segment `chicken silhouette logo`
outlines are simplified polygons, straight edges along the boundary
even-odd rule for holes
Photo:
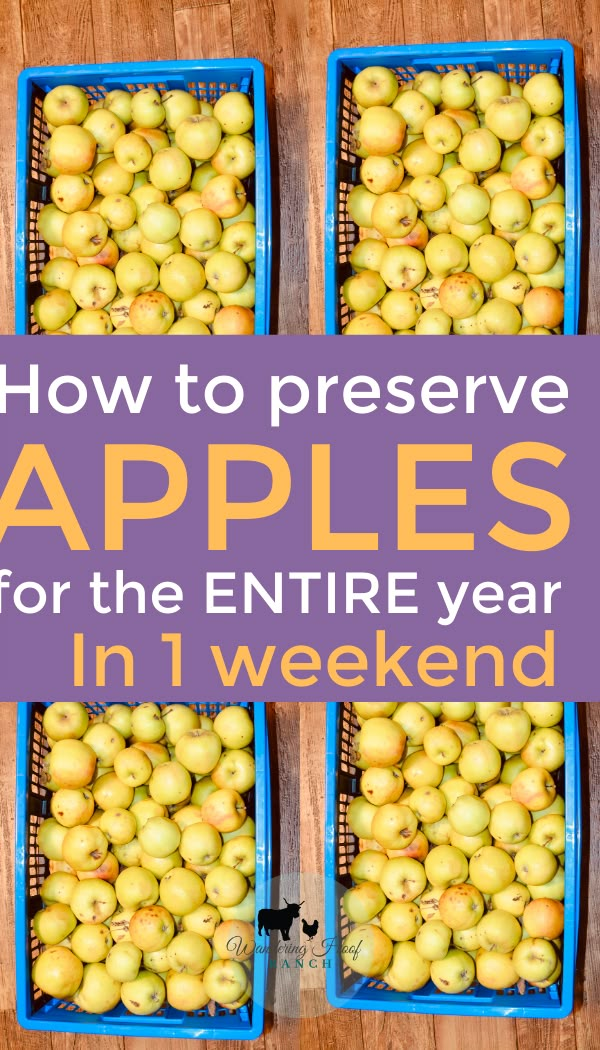
[[[270,934],[273,930],[277,930],[282,933],[282,939],[289,942],[290,936],[290,930],[293,923],[299,916],[301,906],[306,902],[294,903],[289,903],[284,896],[286,907],[282,909],[261,909],[258,914],[258,932],[260,936],[263,932],[263,930]]]
[[[304,933],[308,938],[311,942],[317,933],[319,928],[319,924],[318,920],[314,920],[311,924],[307,923],[303,917],[302,922],[302,929]]]

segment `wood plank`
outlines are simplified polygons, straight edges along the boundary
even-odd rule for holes
[[[0,297],[0,334],[11,334],[14,330],[13,263],[14,253],[15,138],[16,104],[16,79],[23,62],[20,8],[18,0],[4,0],[0,5],[0,90],[4,103],[0,109],[0,271],[2,283],[2,293]]]
[[[190,9],[202,10],[212,6],[222,6],[224,2],[228,4],[230,0],[172,0],[173,13],[183,10]]]
[[[589,801],[583,812],[582,870],[581,887],[581,913],[576,995],[576,1008],[574,1017],[577,1045],[577,1050],[592,1050],[597,1046],[600,1020],[600,916],[597,903],[600,892],[600,846],[597,830],[600,825],[600,752],[597,744],[600,739],[600,705],[596,703],[579,704],[580,734],[581,738],[582,798]]]
[[[510,1019],[484,1018],[476,1017],[463,1018],[454,1017],[435,1017],[435,1050],[479,1050],[483,1047],[487,1050],[517,1050],[517,1046],[514,1021]]]
[[[498,0],[483,0],[486,36],[487,40],[510,40],[543,38],[542,5],[541,0],[512,0],[510,5]]]
[[[406,44],[449,42],[466,40],[474,41],[486,38],[484,13],[482,0],[454,0],[449,4],[432,4],[425,0],[404,0],[402,5],[404,25],[404,39]],[[395,43],[389,39],[384,42]]]
[[[434,1018],[426,1015],[386,1014],[362,1012],[361,1023],[365,1048],[377,1047],[378,1050],[436,1050],[437,1046],[435,1033]],[[470,1050],[463,1043],[459,1050]]]
[[[179,8],[174,12],[174,23],[177,59],[203,58],[232,58],[234,54],[230,6],[226,2],[208,6],[195,7],[185,0],[185,7]]]
[[[7,743],[0,750],[0,833],[3,847],[0,851],[0,926],[9,948],[9,965],[2,967],[2,980],[0,984],[0,1010],[11,1028],[14,1019],[15,999],[14,948],[14,880],[13,875],[14,853],[14,793],[15,777],[14,742],[16,729],[16,705],[12,703],[0,703],[0,739]]]
[[[332,0],[332,17],[334,48],[351,47],[365,47],[383,45],[401,44],[404,40],[404,24],[409,16],[410,3],[383,4],[376,0]]]
[[[311,159],[308,169],[308,218],[309,330],[312,335],[324,333],[324,215],[325,199],[324,190],[326,87],[326,74],[327,56],[334,46],[331,4],[328,0],[311,0],[309,7],[309,82],[315,87],[308,94],[308,155]]]
[[[251,53],[265,63],[269,112],[272,172],[279,172],[279,178],[273,181],[273,269],[272,292],[275,308],[271,329],[282,334],[301,334],[308,330],[309,301],[308,296],[307,216],[309,151],[308,146],[308,97],[316,88],[309,80],[307,73],[310,44],[308,33],[308,0],[290,3],[285,0],[265,0],[260,4],[251,4],[246,0],[230,0],[235,51],[239,55]]]
[[[127,0],[127,4],[119,0],[94,0],[93,11],[94,37],[97,43],[98,60],[109,62],[155,61],[175,58],[176,54],[173,12],[171,0],[156,0],[151,5],[144,0]]]
[[[32,3],[22,0],[21,10],[25,64],[30,66],[45,65],[64,65],[95,62],[94,31],[92,19],[92,0],[73,0],[69,7],[69,15],[65,18],[65,7],[61,0],[46,0]]]

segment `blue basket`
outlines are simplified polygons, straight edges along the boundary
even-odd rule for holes
[[[334,954],[333,968],[327,971],[327,997],[332,1007],[387,1012],[491,1017],[564,1018],[573,1010],[580,900],[581,808],[581,788],[577,707],[575,701],[564,704],[564,732],[566,744],[565,768],[557,776],[557,782],[566,802],[565,901],[565,920],[561,977],[557,983],[547,989],[528,988],[521,995],[516,987],[495,993],[476,984],[464,993],[452,996],[441,993],[431,981],[416,993],[402,993],[391,990],[381,979],[361,977],[343,965],[339,951]],[[360,794],[359,784],[360,772],[355,769],[351,757],[351,742],[358,725],[350,703],[329,703],[327,712],[326,757],[325,871],[326,881],[326,936],[339,944],[351,926],[343,912],[341,899],[345,888],[353,884],[348,870],[357,851],[357,841],[346,825],[346,810],[351,799]]]
[[[255,952],[252,972],[253,998],[235,1013],[214,1004],[194,1013],[185,1013],[166,1005],[155,1015],[144,1017],[131,1015],[121,1003],[106,1015],[89,1015],[72,1003],[50,998],[32,985],[31,966],[40,951],[40,945],[31,929],[31,917],[42,905],[38,890],[48,873],[49,863],[38,849],[36,838],[39,825],[50,812],[50,794],[42,785],[41,777],[43,756],[47,751],[42,725],[44,703],[19,703],[17,728],[15,908],[17,1019],[22,1028],[44,1031],[57,1031],[131,1037],[254,1041],[260,1037],[264,1024],[264,1007],[267,978],[267,955]],[[250,709],[254,723],[254,749],[256,765],[256,784],[250,797],[249,811],[256,821],[256,911],[270,904],[271,845],[270,773],[265,703],[242,704]],[[214,716],[226,703],[199,703],[193,705],[198,712]],[[89,712],[99,713],[107,705],[103,703],[86,703]]]
[[[511,81],[523,82],[535,73],[545,71],[557,74],[561,78],[564,94],[565,154],[555,165],[560,181],[564,182],[566,214],[565,266],[565,311],[563,329],[565,335],[578,334],[581,232],[580,144],[573,46],[565,40],[534,40],[530,41],[492,41],[396,47],[383,47],[336,50],[330,54],[328,62],[326,136],[325,286],[326,334],[339,334],[350,319],[350,311],[341,296],[341,286],[352,271],[349,258],[357,238],[357,229],[347,212],[346,201],[349,190],[358,183],[360,161],[351,151],[351,130],[358,114],[352,95],[352,80],[360,70],[375,64],[394,68],[400,81],[411,80],[419,71],[431,69],[444,73],[456,67],[466,67],[470,73],[492,69]]]
[[[27,68],[20,74],[18,84],[17,123],[15,276],[16,334],[39,334],[32,312],[33,302],[43,290],[38,278],[48,257],[48,248],[38,234],[36,226],[39,211],[50,199],[51,178],[43,170],[43,145],[48,136],[42,110],[44,97],[54,86],[69,83],[81,86],[91,99],[100,99],[116,87],[135,92],[143,87],[155,87],[159,90],[182,89],[193,93],[201,100],[212,102],[229,90],[243,91],[252,97],[255,116],[253,131],[256,151],[256,166],[249,195],[256,207],[256,275],[255,335],[264,335],[270,332],[271,229],[271,189],[269,144],[264,66],[252,57],[206,61],[180,61]]]

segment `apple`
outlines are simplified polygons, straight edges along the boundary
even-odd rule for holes
[[[195,296],[187,300],[182,304],[181,309],[184,317],[188,317],[199,320],[208,325],[212,323],[220,306],[220,300],[218,295],[210,290],[205,288]]]
[[[387,898],[380,885],[373,882],[365,881],[347,890],[343,897],[342,905],[345,913],[352,923],[362,923],[369,922],[382,911],[386,904]],[[382,868],[382,877],[385,867],[385,862]]]
[[[431,824],[422,824],[423,833],[427,839],[431,844],[436,846],[443,845],[449,845],[453,833],[452,827],[446,814],[445,816],[438,821]]]
[[[445,113],[441,113],[428,119],[425,123],[423,129],[423,134],[426,142],[434,151],[444,155],[454,151],[459,147],[462,137],[461,129],[457,122]]]
[[[512,957],[513,966],[519,977],[530,982],[538,982],[546,980],[556,968],[558,961],[554,945],[548,940],[541,938],[527,938],[515,947]]]
[[[556,788],[551,774],[541,767],[531,766],[519,773],[511,786],[511,796],[514,801],[521,802],[531,813],[545,809],[553,802],[556,795]]]
[[[181,223],[181,218],[177,210],[171,205],[161,202],[151,202],[143,211],[139,217],[139,227],[144,238],[153,242],[163,244],[170,242],[178,235]]]
[[[429,757],[424,750],[417,750],[407,756],[402,765],[402,769],[406,784],[414,789],[420,786],[440,786],[444,773],[444,768]]]
[[[467,109],[474,103],[475,93],[471,83],[471,78],[467,70],[458,68],[445,73],[441,80],[440,89],[441,101],[444,106]]]
[[[204,268],[200,262],[188,255],[178,252],[170,255],[163,263],[160,268],[160,282],[163,292],[169,296],[173,301],[182,302],[195,296],[204,288],[209,274],[207,262],[207,268],[206,277]],[[218,274],[223,285],[228,287],[232,282],[240,287],[246,276],[246,267],[243,261],[234,256],[228,256],[234,262],[229,265],[227,260],[221,258],[229,253],[217,253],[219,259],[210,272]],[[236,275],[235,280],[231,280],[232,271]]]
[[[150,872],[138,866],[126,867],[119,875],[115,884],[116,897],[120,905],[126,909],[139,909],[157,902],[159,895],[159,887],[156,877]]]
[[[245,961],[251,958],[255,945],[254,924],[237,920],[229,920],[217,926],[215,930],[214,941],[214,947],[221,959],[238,959]]]
[[[418,952],[414,943],[408,942],[394,944],[391,966],[386,971],[383,978],[390,987],[397,991],[406,992],[413,992],[423,987],[429,981],[430,971],[429,961],[422,957]]]
[[[369,270],[349,277],[344,283],[342,293],[344,300],[351,310],[359,312],[368,311],[380,301],[386,292],[386,286],[379,274]]]
[[[520,191],[532,201],[546,199],[552,192],[556,184],[556,176],[551,163],[546,157],[532,155],[524,158],[517,163],[510,175],[512,188]]]
[[[481,918],[478,928],[480,947],[487,951],[496,951],[502,954],[510,954],[521,940],[522,934],[521,925],[516,917],[509,912],[495,909]]]
[[[177,761],[170,761],[156,766],[152,773],[148,785],[151,798],[162,805],[174,805],[188,800],[192,790],[192,781],[188,770]]]
[[[552,160],[556,159],[564,153],[565,145],[565,134],[563,122],[552,116],[536,117],[531,123],[526,133],[521,140],[521,145],[528,155],[540,156]]]
[[[133,788],[148,782],[152,773],[153,768],[150,759],[140,748],[133,746],[124,749],[115,756],[114,765],[115,772],[119,779],[126,785]],[[127,304],[127,316],[134,298],[130,297],[132,301]]]
[[[69,829],[59,824],[56,819],[52,817],[44,820],[40,825],[37,834],[37,843],[38,847],[45,857],[52,861],[61,861],[63,858],[63,843]]]
[[[490,209],[490,198],[487,192],[480,186],[465,182],[460,182],[448,198],[448,205],[453,219],[465,224],[473,224],[481,222],[487,216]]]
[[[51,946],[37,956],[32,968],[32,980],[35,986],[52,998],[69,999],[75,994],[81,983],[83,976],[83,966],[80,960],[67,948],[63,946]]]
[[[529,835],[532,825],[530,812],[521,803],[513,801],[507,801],[499,804],[494,808],[491,815],[489,827],[493,838],[511,844],[523,842]]]
[[[469,871],[468,863],[461,851],[450,845],[435,846],[428,854],[424,863],[425,872],[430,883],[437,887],[443,888],[466,881]]]
[[[530,893],[527,887],[518,882],[513,882],[504,889],[492,895],[492,903],[493,907],[510,913],[518,918],[522,916],[526,906],[530,900]]]
[[[492,845],[492,838],[488,829],[484,829],[480,834],[470,836],[464,835],[452,830],[450,835],[449,844],[457,848],[469,859],[480,849],[485,846]]]
[[[341,953],[343,962],[353,971],[367,977],[381,976],[387,969],[392,959],[393,943],[389,937],[379,928],[371,924],[362,924],[355,927],[347,934],[342,943]]]
[[[94,812],[94,800],[90,791],[86,789],[70,789],[62,788],[55,791],[51,799],[50,808],[53,817],[62,825],[67,828],[72,828],[79,824],[87,824]]]
[[[523,703],[523,708],[529,714],[532,725],[536,727],[548,728],[557,725],[563,718],[563,702],[538,702]]]
[[[116,807],[127,808],[131,805],[133,798],[133,788],[123,783],[114,772],[107,772],[95,779],[92,789],[96,805],[103,810]]]
[[[202,206],[214,212],[221,220],[238,216],[243,210],[246,204],[246,192],[241,181],[234,175],[218,175],[205,185],[201,192]]]
[[[206,874],[204,884],[207,901],[217,906],[234,907],[242,902],[248,890],[248,884],[245,876],[238,870],[219,863]],[[194,904],[195,909],[203,900]],[[192,871],[187,873],[191,875]]]
[[[493,780],[498,777],[501,769],[501,756],[497,748],[489,740],[480,740],[465,744],[459,759],[459,770],[461,777],[471,783],[482,784]]]
[[[180,123],[187,117],[197,114],[200,110],[200,105],[196,97],[190,93],[182,90],[170,89],[162,95],[162,104],[164,109],[167,126],[171,131],[175,131]]]
[[[79,825],[68,829],[62,843],[62,857],[75,871],[91,871],[98,867],[103,861],[108,851],[108,842],[100,828],[89,825]]]
[[[77,871],[78,878],[82,881],[88,879],[99,879],[114,883],[119,873],[119,863],[116,857],[110,851],[98,867],[89,871]]]
[[[376,315],[371,313],[362,313],[355,316],[345,327],[343,333],[345,335],[393,335],[392,330],[389,325]]]
[[[241,92],[229,91],[219,97],[214,105],[214,115],[223,129],[227,134],[243,134],[249,131],[252,126],[254,119],[253,109],[247,95]]]
[[[167,946],[174,936],[174,921],[171,913],[163,906],[156,904],[152,904],[138,909],[131,918],[129,925],[129,935],[133,943],[144,952],[150,952],[157,951]]]
[[[558,861],[556,856],[544,846],[530,843],[525,843],[515,856],[515,869],[519,880],[528,886],[536,886],[546,884],[552,880],[558,870]]]
[[[40,889],[40,896],[44,904],[62,903],[69,905],[73,891],[78,882],[77,876],[69,872],[56,871],[46,877]]]
[[[562,856],[565,851],[565,820],[563,816],[558,814],[548,814],[534,821],[529,839],[532,844],[544,846],[557,856]]]
[[[443,960],[436,960],[431,963],[431,979],[438,990],[450,994],[459,994],[469,988],[475,978],[475,964],[470,955],[460,949],[452,948]]]
[[[74,275],[77,271],[78,267],[75,260],[64,258],[55,258],[49,260],[44,266],[40,275],[40,282],[45,291],[50,291],[54,289],[61,289],[68,292]]]
[[[411,901],[394,901],[386,904],[380,914],[381,929],[393,941],[402,941],[414,939],[418,932],[423,922],[418,905]]]
[[[112,937],[107,927],[103,924],[88,924],[84,923],[77,926],[71,937],[71,949],[78,958],[84,963],[90,963],[101,962],[106,959],[112,945]]]
[[[542,938],[550,940],[554,940],[562,935],[564,927],[564,906],[560,901],[544,898],[530,901],[526,906],[523,913],[523,927],[529,936],[533,938]]]
[[[559,901],[563,901],[565,896],[565,871],[563,866],[559,865],[555,875],[549,882],[539,885],[535,885],[531,884],[527,887],[533,900],[542,899],[550,899]]]
[[[393,155],[385,156],[370,155],[363,160],[360,170],[360,179],[366,189],[372,193],[377,195],[398,190],[404,178],[404,167],[399,155]]]
[[[526,136],[531,120],[531,109],[529,103],[525,97],[515,97],[511,95],[504,95],[491,102],[485,112],[485,119],[486,127],[500,139],[514,143]]]
[[[359,829],[368,831],[368,837],[372,837],[385,848],[396,849],[402,849],[413,841],[417,832],[417,818],[414,812],[408,806],[397,803],[389,803],[377,808],[368,827]]]
[[[85,211],[91,204],[94,197],[94,186],[91,177],[86,174],[62,174],[53,179],[51,186],[51,199],[60,210],[68,214],[78,211]]]
[[[467,170],[476,173],[486,172],[495,167],[500,163],[502,148],[499,140],[493,132],[487,128],[480,127],[466,132],[462,139],[458,148],[459,163]]]
[[[375,717],[367,720],[361,730],[360,743],[360,755],[368,765],[378,767],[386,767],[395,766],[403,754],[406,741],[406,736],[401,726],[386,718]]]
[[[97,148],[99,153],[112,154],[117,142],[125,135],[125,125],[118,115],[111,111],[104,108],[96,108],[91,110],[83,123],[83,127],[90,131],[96,140]]]
[[[493,894],[500,892],[513,882],[515,878],[515,866],[511,857],[504,851],[494,846],[486,846],[476,852],[470,860],[468,868],[470,878],[472,882],[482,893]]]
[[[440,919],[431,919],[419,928],[414,939],[417,952],[422,958],[431,962],[445,958],[449,948],[452,935],[451,929]],[[396,907],[399,905],[390,905],[387,907]]]
[[[133,299],[128,312],[129,323],[137,334],[155,335],[164,334],[169,330],[173,323],[175,314],[173,304],[164,292],[156,290],[142,293]]]
[[[60,85],[50,90],[43,99],[43,114],[47,122],[56,127],[66,125],[79,125],[84,121],[89,109],[89,102],[86,94],[82,89],[74,85]]]
[[[131,117],[133,123],[146,128],[158,127],[165,121],[166,113],[159,92],[152,88],[145,88],[136,92],[131,98]]]
[[[139,863],[144,869],[150,872],[158,879],[160,879],[175,867],[181,867],[183,862],[179,852],[175,851],[163,858],[153,857],[142,849]]]
[[[462,882],[451,885],[444,889],[439,899],[439,917],[450,930],[467,930],[477,925],[484,914],[485,906],[482,895],[476,887],[466,883]]]
[[[411,85],[406,86],[420,92],[435,106],[439,106],[442,100],[441,93],[441,88],[442,78],[441,74],[432,70],[424,70],[416,75]]]
[[[93,924],[104,923],[115,912],[117,905],[117,898],[114,887],[108,882],[100,879],[87,879],[82,881],[74,889],[71,899],[71,909],[79,922]]]
[[[109,157],[96,164],[92,172],[92,178],[97,192],[103,196],[114,194],[128,194],[132,188],[134,176],[132,172],[124,170],[113,157]]]
[[[461,134],[479,127],[478,115],[470,110],[451,107],[444,107],[443,111],[446,116],[452,118],[460,128]],[[452,166],[458,166],[458,155],[455,153],[450,153],[446,155]]]
[[[355,76],[352,86],[352,93],[356,103],[366,109],[372,106],[387,106],[392,104],[398,94],[398,83],[394,74],[393,70],[379,66],[371,66],[362,70]]]
[[[477,952],[475,960],[477,980],[482,987],[497,991],[513,987],[518,982],[519,977],[513,965],[511,956],[497,951],[488,951],[480,948]]]
[[[522,306],[525,296],[530,288],[530,280],[528,276],[516,270],[513,270],[503,278],[491,284],[491,292],[493,297],[497,297],[513,303],[515,306]]]
[[[448,810],[448,817],[454,831],[461,835],[472,836],[478,835],[486,829],[490,823],[491,817],[490,808],[485,800],[476,796],[464,794],[458,797]]]
[[[77,925],[77,920],[70,906],[65,903],[55,902],[36,912],[32,920],[33,932],[40,942],[46,945],[56,945],[63,941],[70,935]]]
[[[416,177],[420,175],[437,175],[441,172],[444,161],[443,155],[432,149],[423,138],[419,137],[405,146],[402,152],[402,159],[406,172],[411,176]]]
[[[252,310],[242,305],[228,305],[216,313],[213,323],[213,335],[250,335],[254,334],[254,315]],[[221,293],[222,296],[227,293]]]
[[[91,132],[84,128],[76,125],[61,125],[54,130],[47,144],[49,160],[54,169],[61,175],[78,175],[89,171],[92,166],[96,150],[96,141]]]
[[[142,951],[130,941],[123,941],[112,946],[109,951],[105,961],[106,970],[110,977],[119,982],[132,981],[137,977],[142,959]]]
[[[142,957],[142,963],[143,969],[157,974],[166,975],[169,971],[168,946],[154,951],[144,951]]]
[[[423,786],[412,791],[407,801],[408,806],[412,809],[419,822],[434,823],[442,818],[446,811],[446,799],[443,793],[437,788],[429,786]]]
[[[531,727],[529,715],[523,710],[516,709],[512,708],[501,708],[490,716],[485,723],[487,739],[501,751],[512,753],[521,751],[529,738]]]
[[[216,861],[220,855],[222,847],[222,841],[219,832],[209,824],[203,822],[199,823],[196,822],[185,828],[181,836],[180,849],[181,855],[185,861],[197,865],[209,865]]]
[[[475,786],[462,778],[463,777],[453,776],[450,779],[441,783],[440,787],[446,798],[448,812],[457,799],[465,795],[469,796],[473,796],[477,794],[477,790]]]
[[[426,265],[431,273],[436,276],[446,277],[451,274],[466,270],[469,260],[467,248],[459,238],[451,234],[439,234],[432,237],[426,246],[424,256]],[[454,757],[448,761],[454,761]],[[435,727],[439,729],[444,727]]]
[[[519,191],[511,189],[506,189],[495,194],[491,204],[489,215],[492,225],[498,230],[508,233],[519,233],[527,227],[531,218],[531,205],[529,199]]]
[[[430,729],[425,733],[423,741],[423,748],[430,759],[440,765],[445,766],[455,762],[461,753],[462,747],[460,739],[453,730],[444,725],[439,725]],[[438,238],[434,238],[431,244]],[[431,269],[431,264],[429,259],[428,261]]]
[[[156,858],[165,858],[177,850],[180,842],[181,833],[176,823],[162,816],[156,816],[147,821],[139,833],[139,841],[143,851]]]
[[[530,766],[535,766],[543,768],[551,772],[558,770],[565,762],[565,749],[564,738],[561,732],[554,728],[539,727],[534,729],[521,753],[522,759]]]
[[[174,971],[170,971],[165,978],[167,1002],[175,1009],[189,1012],[202,1009],[211,1000],[204,987],[202,977]]]
[[[222,139],[211,159],[211,164],[219,174],[232,174],[241,179],[247,178],[255,171],[255,149],[254,144],[247,136],[229,135]]]
[[[233,907],[227,907],[220,905],[218,910],[222,920],[225,921],[232,919],[237,919],[250,922],[254,921],[256,908],[255,895],[254,889],[250,887],[246,896],[240,904]]]
[[[172,868],[160,881],[160,896],[162,904],[174,915],[183,916],[197,909],[205,900],[208,892],[201,877],[192,871],[184,868]],[[233,873],[241,878],[246,886],[246,881],[240,873]],[[239,880],[235,878],[236,886],[239,886]],[[241,903],[243,896],[235,903]],[[233,869],[225,869],[229,871]]]
[[[563,103],[563,91],[557,76],[549,73],[538,73],[529,78],[523,89],[523,93],[530,106],[533,113],[538,116],[549,116],[559,112]]]
[[[368,802],[366,798],[360,797],[352,800],[349,805],[347,810],[346,817],[348,825],[353,834],[360,838],[373,838],[373,821],[376,814],[381,811],[374,805]],[[383,831],[383,826],[389,822],[389,817],[385,817],[379,822]]]
[[[422,745],[425,733],[435,725],[435,718],[424,705],[416,702],[406,702],[398,706],[392,715],[392,720],[400,724],[406,734],[407,744],[412,747]]]
[[[529,274],[545,274],[555,263],[558,253],[557,247],[551,239],[541,234],[530,232],[526,232],[515,245],[515,256],[517,264],[521,269]]]
[[[381,806],[385,804],[397,802],[404,790],[404,780],[400,768],[395,766],[388,767],[370,767],[362,773],[360,784],[360,789],[365,798],[375,806]]]
[[[141,970],[134,980],[125,982],[120,986],[120,998],[124,1005],[131,1014],[144,1016],[154,1014],[162,1008],[166,997],[166,990],[165,983],[159,974]]]
[[[560,324],[564,316],[564,297],[562,291],[550,287],[540,286],[532,289],[526,295],[523,306],[523,313],[528,324],[534,327],[538,325],[554,328]]]
[[[255,766],[254,757],[246,750],[231,749],[223,752],[212,772],[211,778],[219,788],[229,787],[235,789],[241,794],[247,792],[255,785]]]
[[[202,818],[200,805],[193,802],[174,812],[172,817],[182,833],[189,826],[193,824],[202,822]]]

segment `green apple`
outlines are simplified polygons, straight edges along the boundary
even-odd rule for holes
[[[131,1014],[145,1016],[153,1014],[162,1009],[166,996],[166,990],[165,983],[159,974],[141,970],[135,980],[124,982],[120,988],[120,999]]]

